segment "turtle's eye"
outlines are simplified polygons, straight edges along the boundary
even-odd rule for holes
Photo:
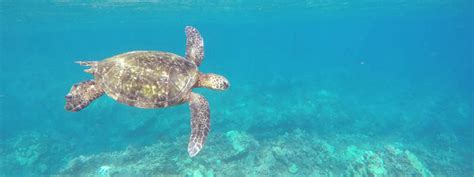
[[[219,79],[217,83],[219,83],[218,85],[218,89],[221,90],[225,90],[229,88],[230,87],[230,83],[229,82],[225,77],[221,76],[219,76]]]

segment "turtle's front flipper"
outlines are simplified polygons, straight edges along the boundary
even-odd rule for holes
[[[65,96],[66,100],[66,104],[65,109],[72,112],[76,112],[81,110],[87,106],[94,100],[102,95],[103,95],[104,91],[98,86],[94,80],[88,80],[90,81],[86,81],[73,85],[69,93]]]
[[[186,26],[185,30],[186,34],[186,58],[192,61],[198,66],[200,65],[204,56],[204,44],[203,39],[200,34],[198,30],[195,28],[190,26]]]
[[[191,133],[188,145],[188,154],[192,157],[196,155],[203,147],[209,132],[210,128],[210,111],[208,101],[202,96],[196,93],[191,93],[189,100],[189,102],[191,113]]]

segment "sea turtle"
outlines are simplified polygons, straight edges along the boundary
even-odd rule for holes
[[[207,74],[201,73],[198,68],[202,61],[204,54],[204,46],[202,37],[196,28],[188,26],[185,28],[186,36],[186,57],[184,58],[172,53],[157,51],[134,51],[121,54],[106,59],[102,61],[77,61],[78,64],[91,67],[83,71],[93,75],[95,79],[81,82],[72,86],[69,93],[65,96],[66,100],[65,109],[72,112],[76,112],[81,110],[87,106],[93,101],[105,93],[116,101],[132,106],[140,108],[161,108],[181,104],[188,101],[191,113],[191,133],[188,144],[188,154],[192,157],[196,155],[202,148],[206,140],[210,127],[210,111],[208,102],[205,97],[192,91],[193,88],[202,87],[218,90],[226,90],[230,85],[227,79],[223,76],[211,73]]]

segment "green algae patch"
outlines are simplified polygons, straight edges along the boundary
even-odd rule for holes
[[[294,163],[292,163],[288,169],[290,173],[295,174],[297,173],[299,169],[297,165]]]
[[[410,164],[418,173],[419,174],[424,177],[433,176],[433,174],[427,169],[426,168],[418,159],[415,155],[407,150],[405,152],[406,157],[408,160]]]
[[[228,132],[225,135],[229,143],[231,144],[233,149],[238,153],[240,153],[246,151],[249,146],[249,139],[248,135],[245,134],[238,131],[233,130]]]
[[[371,174],[374,176],[382,176],[386,175],[387,171],[384,167],[384,162],[382,158],[378,155],[372,152],[373,151],[368,151],[365,157],[367,159],[368,165],[367,163],[367,168],[369,172],[369,174]]]
[[[384,158],[387,164],[391,164],[388,168],[390,174],[401,176],[407,175],[414,176],[418,176],[429,177],[433,176],[433,175],[414,154],[407,150],[401,150],[390,145],[385,147]]]
[[[347,147],[344,152],[342,156],[342,159],[348,160],[352,160],[355,159],[364,154],[364,151],[360,149],[356,146],[355,145],[351,145]]]
[[[348,175],[351,176],[374,176],[372,177],[384,176],[388,173],[384,166],[384,162],[382,158],[377,154],[371,151],[366,151],[364,154],[358,157],[352,162],[351,163],[347,171]]]

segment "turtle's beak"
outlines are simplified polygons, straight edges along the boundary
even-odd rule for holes
[[[226,78],[223,83],[223,89],[221,90],[225,90],[229,88],[230,86],[230,84],[228,80]]]

